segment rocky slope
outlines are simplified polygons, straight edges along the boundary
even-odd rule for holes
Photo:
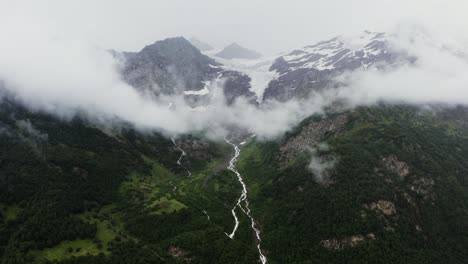
[[[333,84],[333,78],[346,71],[352,71],[360,68],[365,69],[380,64],[391,65],[403,61],[412,61],[406,54],[393,51],[390,47],[385,33],[379,33],[364,31],[361,35],[347,38],[342,37],[338,37],[296,50],[275,60],[270,69],[279,73],[279,77],[275,80],[271,81],[264,93],[264,100],[273,99],[284,101],[294,98],[306,97],[312,91],[319,91]]]
[[[123,60],[122,75],[125,81],[139,90],[144,93],[155,96],[166,95],[183,95],[192,103],[200,103],[204,104],[208,103],[214,90],[220,86],[227,98],[227,103],[232,103],[235,98],[243,96],[255,101],[255,94],[250,91],[250,78],[244,74],[233,71],[225,70],[221,67],[222,65],[211,58],[203,54],[188,41],[182,37],[164,39],[147,46],[137,53],[122,53]]]

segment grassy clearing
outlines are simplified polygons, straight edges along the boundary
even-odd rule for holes
[[[32,252],[38,260],[61,260],[69,258],[90,255],[97,255],[102,254],[107,255],[111,253],[109,243],[119,237],[122,239],[126,236],[123,230],[124,225],[120,218],[119,214],[115,212],[115,206],[112,205],[103,207],[100,211],[91,211],[77,216],[84,221],[92,224],[96,224],[97,228],[95,239],[91,240],[90,239],[82,240],[64,241],[54,247],[45,249],[41,251]]]
[[[161,214],[172,213],[188,207],[186,205],[180,202],[175,199],[168,199],[168,198],[164,196],[153,202],[150,206],[152,209],[156,209],[157,210],[152,213],[159,215]]]
[[[122,183],[120,187],[120,193],[124,195],[138,195],[149,196],[156,195],[160,192],[160,188],[157,186],[155,181],[149,177],[141,175],[137,173],[132,173],[126,182]]]
[[[102,249],[99,249],[97,244],[90,240],[75,240],[73,241],[65,241],[54,247],[35,252],[33,253],[38,260],[43,260],[43,259],[51,261],[54,260],[61,260],[72,257],[76,257],[90,255],[97,255],[101,253],[105,254],[109,254],[109,252]]]
[[[120,219],[110,212],[109,209],[111,207],[105,207],[97,213],[98,214],[90,212],[80,215],[80,218],[84,221],[92,224],[96,224],[97,227],[96,238],[99,242],[103,244],[105,250],[109,249],[108,248],[108,244],[118,236],[118,234],[122,232],[123,227],[123,223],[120,222]]]
[[[248,144],[243,147],[241,151],[241,154],[239,158],[238,164],[241,166],[247,162],[249,160],[252,162],[260,162],[261,160],[261,151],[258,146],[258,145],[254,143],[255,144]]]
[[[271,180],[277,172],[277,170],[274,166],[275,161],[271,158],[271,154],[274,150],[274,146],[267,146],[256,142],[252,142],[243,146],[237,165],[238,170],[242,175],[248,187],[249,194],[249,198],[253,201],[258,194],[259,190],[264,186],[271,183]],[[287,164],[287,167],[292,164]]]
[[[120,186],[120,193],[124,196],[132,196],[136,195],[143,196],[144,199],[147,200],[153,199],[159,197],[161,193],[171,192],[173,187],[171,183],[177,178],[177,176],[157,163],[151,159],[147,157],[143,157],[147,164],[149,164],[152,168],[150,175],[143,175],[135,172],[131,174],[127,180]]]
[[[150,209],[152,214],[160,215],[172,213],[188,207],[186,205],[173,197],[174,196],[185,195],[184,188],[186,183],[184,178],[171,172],[154,161],[144,156],[145,161],[153,167],[150,175],[142,175],[138,173],[132,173],[127,181],[122,184],[120,190],[121,194],[126,197],[130,197],[130,199],[142,201],[146,208]]]

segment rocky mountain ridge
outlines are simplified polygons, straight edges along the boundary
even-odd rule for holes
[[[230,104],[238,97],[242,96],[246,97],[250,100],[255,100],[255,94],[250,91],[250,78],[246,75],[239,72],[223,69],[221,64],[209,57],[203,54],[187,40],[182,37],[177,37],[159,41],[145,47],[140,51],[136,53],[120,53],[123,58],[123,64],[121,72],[124,80],[142,93],[151,95],[157,97],[163,95],[182,95],[190,102],[194,104],[205,104],[209,102],[213,89],[217,89],[216,80],[224,80],[224,85],[219,84],[223,90],[227,103]]]
[[[365,31],[358,36],[348,37],[337,37],[295,50],[287,54],[276,59],[270,68],[270,71],[277,71],[280,76],[276,79],[271,81],[264,93],[264,100],[275,99],[280,101],[284,101],[294,98],[307,97],[311,91],[319,91],[333,84],[333,78],[346,71],[352,71],[360,68],[365,70],[369,68],[380,64],[391,65],[398,63],[402,61],[406,62],[412,60],[407,54],[403,54],[392,49],[389,44],[387,34],[367,31]]]

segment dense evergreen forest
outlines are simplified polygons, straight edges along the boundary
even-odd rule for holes
[[[82,119],[61,120],[44,114],[31,112],[12,103],[5,102],[0,109],[0,264],[43,263],[79,264],[188,263],[259,263],[259,257],[249,219],[239,212],[240,226],[233,240],[226,236],[233,228],[234,220],[230,212],[240,193],[241,187],[234,174],[226,168],[233,151],[228,144],[204,141],[202,152],[198,157],[187,155],[181,165],[176,164],[181,154],[170,139],[156,133],[141,133],[123,124],[119,129],[97,126]],[[468,117],[468,111],[462,108],[422,110],[416,107],[379,105],[359,108],[350,112],[310,117],[282,138],[269,142],[252,139],[242,146],[238,167],[249,189],[250,207],[262,233],[262,248],[270,263],[465,263],[468,258]],[[310,143],[314,136],[313,151],[296,149],[296,145]],[[343,120],[337,129],[329,129],[321,133],[321,124],[336,127],[333,120]],[[311,171],[311,155],[324,169]],[[184,136],[181,141],[190,142],[200,139]]]

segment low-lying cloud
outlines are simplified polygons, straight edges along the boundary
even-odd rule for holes
[[[91,46],[83,41],[55,34],[52,26],[33,16],[23,17],[14,15],[1,18],[0,29],[8,38],[0,40],[0,79],[4,81],[4,86],[15,98],[34,110],[46,111],[66,119],[79,113],[99,122],[116,120],[129,123],[140,129],[161,131],[169,135],[202,131],[211,136],[221,136],[226,133],[226,127],[235,126],[247,129],[261,137],[274,137],[284,132],[312,112],[318,111],[322,108],[319,101],[314,99],[306,102],[293,101],[282,104],[273,102],[257,108],[242,100],[229,107],[221,99],[214,102],[201,111],[196,111],[186,104],[181,96],[166,97],[158,99],[143,96],[132,87],[121,80],[118,70],[118,64],[107,50]],[[210,89],[219,91],[219,83],[214,83]],[[176,106],[169,108],[168,102]],[[10,25],[16,25],[13,29]]]
[[[310,155],[311,153],[311,158],[307,168],[311,171],[315,178],[317,182],[322,184],[326,183],[330,180],[329,175],[330,170],[334,167],[337,161],[336,158],[328,154],[324,155],[320,155],[324,152],[329,151],[329,147],[326,143],[322,143],[308,148]]]
[[[105,49],[93,46],[81,39],[76,39],[55,30],[53,25],[31,14],[17,13],[13,12],[0,18],[0,30],[2,37],[0,44],[0,77],[9,93],[32,109],[46,111],[66,119],[78,114],[99,122],[119,121],[129,123],[140,129],[160,131],[168,135],[202,132],[211,137],[221,137],[225,135],[228,127],[236,126],[248,130],[262,138],[273,138],[287,131],[309,115],[320,112],[334,100],[345,99],[352,106],[374,103],[380,101],[415,103],[425,103],[438,102],[460,104],[468,104],[468,66],[467,57],[456,50],[460,47],[444,46],[424,37],[407,34],[396,38],[395,47],[407,50],[418,58],[415,63],[385,70],[372,69],[365,71],[357,71],[340,76],[339,80],[349,84],[342,88],[314,94],[309,98],[301,100],[293,100],[285,103],[269,102],[256,107],[240,99],[230,106],[226,105],[223,100],[217,100],[201,111],[196,111],[186,104],[181,96],[168,97],[157,99],[143,96],[122,80],[118,72],[118,63]],[[214,82],[210,88],[214,91],[219,91],[219,83]],[[176,107],[169,107],[168,102],[172,103]]]
[[[381,101],[399,103],[422,104],[430,103],[457,104],[464,105],[468,104],[468,55],[468,47],[459,42],[452,39],[448,36],[433,36],[428,30],[424,30],[419,27],[416,29],[410,25],[405,28],[399,28],[398,35],[394,35],[391,39],[393,49],[405,51],[416,58],[415,62],[402,65],[398,67],[389,67],[379,70],[375,69],[361,70],[346,73],[339,77],[339,81],[347,84],[347,88],[339,91],[338,96],[346,99],[354,105],[371,104]]]

